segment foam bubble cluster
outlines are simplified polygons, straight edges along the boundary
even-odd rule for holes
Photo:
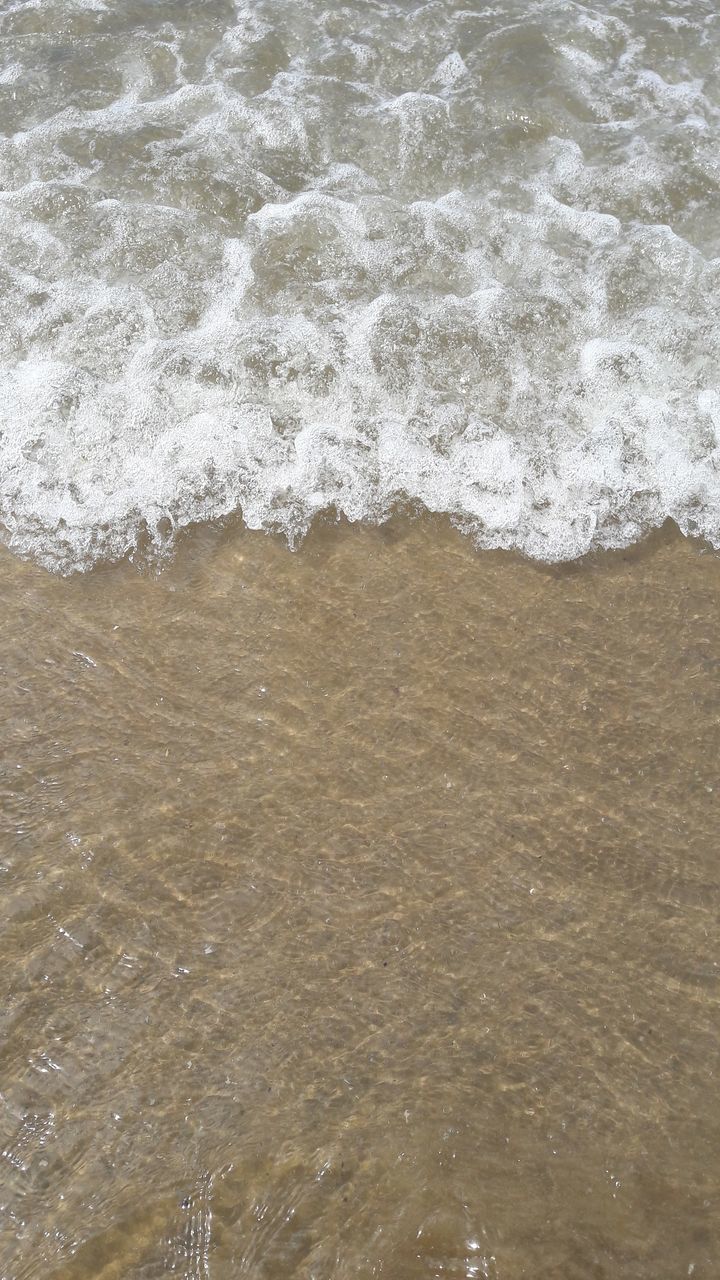
[[[182,525],[239,511],[249,527],[282,529],[292,541],[324,510],[356,520],[384,521],[400,502],[447,513],[483,547],[511,547],[546,561],[576,557],[591,548],[626,545],[667,518],[720,546],[720,79],[720,18],[706,0],[668,0],[659,7],[619,0],[594,7],[558,0],[467,6],[467,0],[360,0],[328,8],[322,0],[132,0],[10,0],[0,17],[0,516],[7,544],[65,572],[128,553],[141,537],[162,546]]]

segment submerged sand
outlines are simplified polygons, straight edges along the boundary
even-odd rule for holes
[[[475,548],[443,522],[428,518],[376,528],[321,527],[294,554],[279,540],[233,528],[195,530],[161,574],[122,565],[63,580],[4,554],[0,644],[3,708],[0,988],[0,1270],[9,1277],[251,1277],[255,1280],[415,1280],[420,1277],[599,1278],[715,1277],[720,1261],[719,973],[720,559],[667,530],[636,549],[553,569]]]

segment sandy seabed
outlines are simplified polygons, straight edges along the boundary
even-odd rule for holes
[[[320,527],[292,554],[280,540],[234,527],[195,529],[160,575],[121,564],[64,580],[3,554],[0,622],[3,716],[0,985],[0,1268],[11,1280],[249,1276],[256,1280],[470,1277],[559,1280],[717,1276],[720,1257],[719,960],[720,558],[664,529],[641,547],[554,568],[477,550],[443,521],[428,517],[378,528]]]

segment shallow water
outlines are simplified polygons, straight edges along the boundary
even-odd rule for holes
[[[718,1276],[720,1241],[718,749],[720,745],[720,560],[667,531],[643,547],[552,570],[499,553],[482,555],[443,522],[429,518],[376,529],[318,528],[294,555],[276,538],[235,528],[195,530],[160,577],[122,565],[63,581],[4,553],[0,646],[3,698],[0,1019],[0,1272],[7,1280],[247,1276],[259,1280],[456,1277],[646,1280]]]
[[[147,1280],[176,1274],[190,1280],[476,1280],[659,1280],[720,1274],[718,749],[720,745],[720,559],[676,530],[720,544],[719,14],[707,0],[603,3],[358,0],[328,9],[322,0],[7,0],[0,8],[0,533],[2,570],[0,828],[0,1275],[3,1280]]]

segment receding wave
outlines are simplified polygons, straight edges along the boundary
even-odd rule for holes
[[[549,561],[629,543],[667,518],[720,547],[720,165],[718,161],[720,26],[715,5],[696,0],[649,6],[622,0],[596,8],[552,0],[486,6],[442,0],[422,4],[360,0],[333,8],[318,0],[203,1],[32,0],[7,6],[0,20],[0,516],[7,545],[64,572],[124,554],[143,536],[162,548],[182,525],[239,511],[248,525],[300,536],[320,511],[377,522],[407,502],[448,515],[483,547],[510,547]]]

